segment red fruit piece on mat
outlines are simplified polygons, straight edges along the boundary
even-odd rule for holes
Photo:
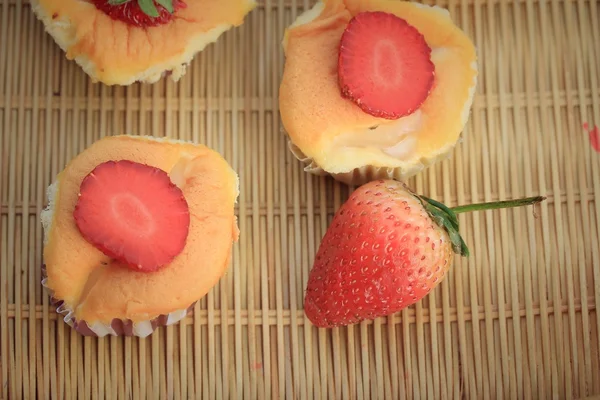
[[[373,116],[390,119],[397,119],[412,113],[420,107],[429,94],[434,82],[435,68],[431,60],[431,50],[420,32],[404,20],[392,14],[381,12],[363,12],[355,16],[349,23],[341,38],[338,63],[338,73],[342,94],[353,101],[365,112]]]
[[[589,140],[592,147],[595,151],[600,153],[600,132],[599,128],[595,126],[591,129],[590,128],[588,123],[587,122],[583,124],[583,128],[589,135]]]
[[[180,188],[173,184],[165,171],[154,167],[126,160],[103,162],[84,178],[80,186],[79,198],[74,211],[74,219],[79,230],[85,239],[108,256],[118,260],[136,270],[147,272],[155,271],[169,263],[181,252],[185,245],[189,229],[190,219],[188,205]]]

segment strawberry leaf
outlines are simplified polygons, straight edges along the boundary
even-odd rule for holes
[[[426,210],[434,222],[448,233],[452,246],[453,251],[460,256],[467,257],[470,255],[469,249],[461,236],[459,232],[459,226],[458,219],[454,211],[441,203],[423,196],[418,196]]]
[[[459,228],[459,224],[458,219],[456,215],[452,210],[442,203],[424,196],[419,196],[423,199],[435,207],[441,209],[450,219],[450,221],[454,227],[454,229],[458,230]]]
[[[109,4],[115,6],[121,5],[126,3],[130,1],[131,0],[109,0],[108,3]]]
[[[138,0],[138,4],[141,10],[147,15],[154,18],[159,17],[159,13],[155,5],[153,0]]]
[[[174,11],[173,3],[172,0],[156,0],[156,4],[157,3],[163,7],[170,13],[172,14]]]

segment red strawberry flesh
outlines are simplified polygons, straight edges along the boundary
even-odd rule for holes
[[[349,23],[342,36],[339,52],[338,67],[338,77],[342,94],[357,104],[364,112],[380,118],[397,119],[411,114],[417,110],[427,98],[433,86],[435,77],[435,67],[431,60],[431,50],[422,34],[404,20],[392,14],[381,12],[364,12],[356,15]]]
[[[105,254],[136,270],[147,272],[155,271],[170,263],[184,248],[189,230],[190,218],[188,205],[181,189],[174,185],[165,171],[154,167],[126,160],[103,162],[84,178],[80,186],[80,192],[74,213],[74,217],[77,227],[84,238]]]
[[[129,25],[140,27],[153,27],[169,23],[173,18],[174,15],[161,5],[154,0],[154,4],[158,12],[158,17],[153,17],[144,13],[139,5],[138,0],[130,0],[121,4],[109,4],[109,0],[92,0],[95,6],[113,19],[127,23]],[[179,9],[186,7],[186,4],[181,0],[172,0],[174,13]]]

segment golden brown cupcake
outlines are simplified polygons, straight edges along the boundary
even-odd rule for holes
[[[477,80],[477,63],[475,47],[469,37],[454,24],[446,10],[411,2],[388,0],[325,0],[300,16],[286,31],[283,43],[286,59],[279,97],[282,122],[294,154],[306,164],[306,171],[317,174],[329,174],[343,182],[357,184],[380,178],[406,179],[449,155],[457,143],[468,119]]]
[[[201,145],[147,137],[115,136],[99,140],[71,161],[48,189],[49,204],[42,214],[44,233],[44,284],[67,323],[84,335],[124,335],[147,336],[159,325],[169,325],[185,317],[188,310],[216,284],[224,273],[229,262],[232,244],[239,237],[234,208],[238,193],[238,179],[236,174],[219,154]]]
[[[70,59],[74,59],[92,79],[108,85],[128,85],[137,81],[155,83],[167,72],[176,82],[185,72],[186,67],[197,53],[201,51],[209,44],[216,41],[224,32],[243,23],[245,16],[257,5],[254,0],[95,0],[88,1],[75,0],[32,0],[33,11],[44,24],[49,33]]]

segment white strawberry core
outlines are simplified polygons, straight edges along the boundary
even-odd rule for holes
[[[383,86],[396,86],[402,84],[402,73],[401,69],[403,64],[399,57],[397,48],[394,42],[388,39],[383,39],[376,43],[376,47],[373,51],[373,78],[376,78],[377,83]]]
[[[111,211],[115,217],[115,221],[120,224],[123,229],[134,231],[139,235],[144,236],[148,236],[156,231],[156,225],[154,219],[143,202],[138,198],[132,194],[124,191],[113,196],[110,200]]]

